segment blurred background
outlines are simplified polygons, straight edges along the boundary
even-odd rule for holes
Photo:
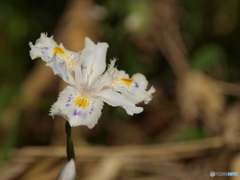
[[[140,72],[144,74],[149,81],[149,86],[157,88],[149,105],[138,104],[145,108],[143,113],[129,117],[122,108],[115,108],[105,105],[99,122],[92,130],[85,127],[79,127],[73,128],[73,139],[76,149],[78,174],[80,179],[119,180],[190,179],[211,179],[209,171],[222,172],[240,172],[239,139],[240,123],[240,70],[240,32],[240,2],[236,0],[196,0],[124,0],[120,1],[80,0],[59,1],[1,0],[0,5],[0,143],[0,179],[40,179],[49,180],[54,179],[66,162],[65,145],[64,119],[57,117],[53,120],[48,114],[51,106],[56,100],[59,92],[66,86],[59,77],[53,75],[52,71],[39,60],[31,61],[29,54],[29,41],[34,43],[39,37],[41,32],[47,32],[49,36],[54,35],[54,39],[58,42],[62,42],[67,49],[79,52],[83,47],[84,37],[90,37],[95,43],[99,41],[108,43],[107,64],[113,56],[118,58],[117,67],[124,70],[131,75]],[[238,179],[240,177],[215,177],[221,179]]]

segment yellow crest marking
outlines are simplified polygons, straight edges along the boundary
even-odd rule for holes
[[[56,46],[53,50],[53,53],[59,55],[64,55],[65,54],[63,49],[57,46],[57,48]]]
[[[53,50],[53,54],[55,54],[62,57],[66,62],[67,66],[72,67],[73,66],[72,63],[71,59],[68,53],[64,51],[61,47],[56,46]]]
[[[80,107],[84,108],[88,106],[89,104],[89,100],[88,99],[84,99],[82,96],[78,96],[75,100],[75,104]]]
[[[131,79],[121,78],[120,81],[121,81],[126,85],[129,87],[131,87],[129,86],[133,83],[131,82],[135,79]]]

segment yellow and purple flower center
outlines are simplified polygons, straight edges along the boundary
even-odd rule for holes
[[[89,106],[89,99],[87,98],[83,98],[82,96],[78,96],[75,100],[75,105],[76,105],[82,108],[87,108],[85,107]]]

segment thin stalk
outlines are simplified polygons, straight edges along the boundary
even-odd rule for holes
[[[68,121],[67,120],[65,126],[65,130],[67,137],[67,142],[66,142],[67,144],[66,149],[68,162],[69,161],[72,159],[74,159],[74,160],[76,163],[75,158],[75,154],[73,144],[73,142],[71,138],[71,127]]]

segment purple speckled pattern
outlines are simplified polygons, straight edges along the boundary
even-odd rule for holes
[[[47,47],[43,47],[39,49],[42,51],[40,52],[44,55],[42,56],[45,57],[50,58],[50,56],[48,56],[48,53],[46,51],[50,49]]]
[[[73,114],[74,116],[78,115],[78,113],[75,109]]]
[[[130,91],[127,90],[128,94],[132,95],[133,96],[134,96],[134,92]]]
[[[78,116],[83,118],[84,119],[88,118],[87,117],[87,116],[91,116],[92,115],[95,108],[94,109],[94,104],[95,104],[93,101],[91,108],[89,110],[87,109],[81,110],[75,109],[73,113],[74,116]],[[84,112],[84,110],[88,111],[86,112]]]
[[[43,50],[48,50],[50,48],[46,47],[43,47],[39,49]]]
[[[71,94],[68,98],[67,102],[70,102],[73,98],[72,96],[71,98]]]
[[[86,112],[74,110],[73,114],[74,116],[78,116],[84,118],[86,118],[88,114]]]
[[[81,117],[86,118],[87,117],[87,113],[85,112],[81,112]]]
[[[66,100],[66,105],[65,106],[67,107],[71,105],[69,104],[73,98],[71,93],[70,96],[69,95],[67,102]]]
[[[134,82],[135,84],[134,88],[135,86],[135,88],[139,88],[139,87],[138,83]]]
[[[94,106],[92,106],[89,112],[90,116],[93,112],[94,108]],[[94,103],[93,102],[93,104],[94,104]]]

